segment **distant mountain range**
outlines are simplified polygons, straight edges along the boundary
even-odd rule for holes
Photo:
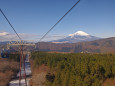
[[[79,31],[73,34],[68,34],[70,35],[62,39],[56,40],[49,42],[41,42],[39,47],[38,43],[36,43],[36,49],[33,47],[28,46],[28,49],[32,50],[30,51],[37,50],[38,48],[42,51],[48,51],[53,52],[51,51],[60,52],[66,52],[81,53],[115,53],[115,37],[107,38],[104,39],[93,36],[90,35],[82,31]],[[9,42],[7,41],[3,41],[5,42],[0,42],[0,45],[6,44]]]
[[[49,41],[53,43],[75,43],[80,42],[91,41],[99,39],[101,39],[101,38],[93,36],[90,35],[82,31],[77,31],[76,33],[70,34],[66,37],[58,40]],[[11,40],[13,36],[15,39],[14,35],[10,34],[7,32],[3,32],[1,33],[0,34],[1,38],[0,36],[0,44],[6,44],[9,40],[8,38],[9,36]]]
[[[0,42],[0,45],[3,45],[8,43],[8,41],[2,41],[4,42]]]
[[[40,45],[39,47],[37,42],[36,47],[40,49],[42,51],[49,51],[62,52],[66,52],[81,53],[115,53],[115,37],[111,37],[111,38],[100,39],[93,41],[85,42],[71,43],[62,43],[56,44],[58,43],[43,42],[40,43]]]
[[[77,32],[73,34],[68,34],[70,35],[62,39],[51,41],[53,43],[75,43],[80,42],[91,41],[99,39],[102,39],[94,36],[92,36],[82,31],[77,31]]]

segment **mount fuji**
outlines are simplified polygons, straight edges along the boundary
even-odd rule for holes
[[[102,39],[94,36],[89,35],[89,34],[82,31],[77,31],[76,33],[70,34],[66,37],[62,39],[51,41],[54,43],[74,43],[87,41],[91,41],[100,39]]]

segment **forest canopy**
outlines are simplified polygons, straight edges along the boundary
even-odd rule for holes
[[[86,54],[76,53],[78,54],[72,53],[63,53],[65,54],[57,53],[56,53],[36,52],[32,52],[32,54],[31,58],[34,62],[34,66],[37,67],[43,64],[44,64],[50,68],[53,69],[55,68],[56,70],[53,75],[52,72],[50,75],[49,72],[46,76],[46,79],[45,86],[101,86],[104,81],[109,78],[114,78],[115,76],[115,55],[111,54]]]

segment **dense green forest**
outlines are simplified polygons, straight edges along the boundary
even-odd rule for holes
[[[50,68],[53,69],[55,69],[55,72],[49,73],[46,76],[45,86],[101,86],[104,81],[109,78],[114,78],[115,76],[115,55],[111,54],[83,54],[77,53],[79,54],[71,53],[67,53],[63,54],[59,53],[53,53],[39,52],[35,51],[37,52],[32,52],[31,57],[34,62],[34,67],[36,68],[41,65],[44,64]]]

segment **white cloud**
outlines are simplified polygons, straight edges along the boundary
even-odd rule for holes
[[[43,39],[40,41],[49,41],[61,39],[67,36],[61,35],[49,35],[47,36]],[[40,36],[39,40],[41,38]]]
[[[19,39],[16,34],[12,34],[4,31],[5,32],[0,32],[0,41],[12,41],[19,40]],[[43,35],[27,34],[28,33],[19,33],[19,36],[23,39],[21,40],[33,41],[38,42],[39,40]],[[60,39],[65,37],[62,35],[49,35],[45,37],[42,41],[48,41]]]
[[[0,32],[0,41],[12,41],[19,40],[19,39],[16,34],[12,34],[7,32]],[[22,39],[23,40],[28,40],[35,39],[33,38],[39,35],[36,35],[24,33],[19,33],[19,35]]]
[[[4,36],[10,34],[7,32],[0,32],[0,36]]]

